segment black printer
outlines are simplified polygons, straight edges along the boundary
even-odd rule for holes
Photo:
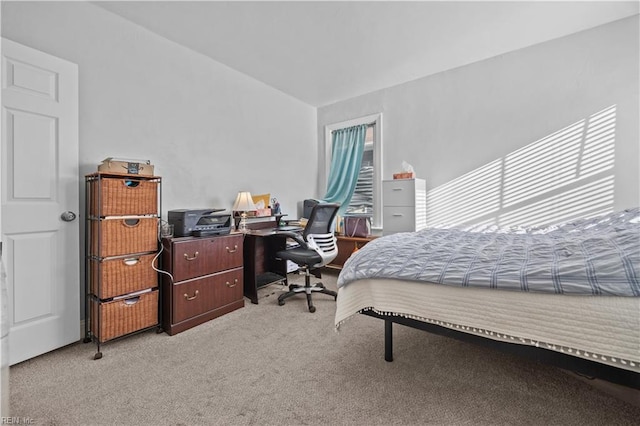
[[[223,213],[224,209],[178,209],[168,211],[168,222],[174,226],[174,236],[178,237],[193,236],[222,235],[230,233],[232,222],[232,217],[230,213]]]

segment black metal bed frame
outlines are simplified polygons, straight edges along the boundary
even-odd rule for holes
[[[393,338],[392,325],[395,323],[422,330],[432,333],[453,338],[524,357],[563,369],[573,371],[583,376],[597,378],[636,389],[640,389],[640,373],[639,373],[571,355],[539,347],[499,341],[433,324],[428,323],[417,320],[396,315],[381,314],[371,310],[361,312],[366,315],[384,320],[385,326],[385,344],[384,359],[389,362],[393,362]]]

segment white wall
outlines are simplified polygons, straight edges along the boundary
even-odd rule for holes
[[[318,139],[322,145],[325,125],[379,112],[383,112],[384,180],[399,171],[403,160],[413,164],[418,176],[427,180],[430,222],[485,222],[505,224],[546,222],[640,205],[639,66],[638,15],[583,32],[324,107],[318,109]],[[595,141],[589,119],[591,115],[614,105],[615,135],[597,143],[610,144],[612,165],[602,164],[602,170],[589,176],[583,172],[588,152]],[[542,146],[555,151],[548,159],[541,154],[525,153],[529,161],[541,160],[524,174],[525,181],[516,184],[514,174],[525,170],[523,163],[506,171],[503,167],[521,156],[520,148]],[[545,138],[572,125],[582,126],[578,141],[560,136]],[[572,164],[559,166],[562,149],[575,160]],[[513,203],[515,187],[529,193],[529,197]],[[553,176],[537,182],[547,167]],[[324,161],[324,146],[319,146],[320,162]],[[560,176],[567,167],[573,176]],[[558,185],[554,188],[548,186],[548,181]]]
[[[155,172],[163,178],[163,209],[210,207],[230,208],[239,189],[258,194],[269,192],[280,200],[283,212],[297,218],[297,202],[315,194],[317,176],[316,137],[316,109],[189,49],[167,40],[100,8],[85,2],[2,2],[2,36],[78,64],[80,84],[80,176],[94,172],[101,160],[107,157],[150,159],[156,166]]]
[[[80,176],[94,171],[98,162],[108,156],[152,159],[163,180],[163,210],[185,207],[230,207],[237,191],[270,192],[280,199],[284,212],[296,216],[297,201],[324,193],[324,141],[322,130],[325,125],[379,112],[383,112],[384,163],[383,178],[388,179],[406,159],[429,185],[431,220],[509,222],[518,216],[533,221],[524,210],[563,210],[566,191],[590,190],[602,178],[612,187],[591,197],[599,199],[597,208],[619,209],[639,204],[638,16],[318,109],[313,108],[225,66],[167,40],[106,11],[85,2],[2,2],[2,35],[8,38],[79,64],[80,75]],[[558,181],[558,188],[534,194],[528,199],[509,204],[509,175],[503,168],[521,148],[544,142],[546,137],[615,105],[615,167],[592,177]],[[491,177],[467,179],[480,170],[499,171]],[[472,194],[490,194],[490,199],[473,199]],[[444,199],[441,193],[458,195],[456,199]],[[485,184],[471,189],[470,180]],[[568,144],[563,140],[549,142],[556,145]],[[531,180],[524,189],[539,184]],[[530,175],[542,175],[539,167]],[[451,209],[443,217],[444,205]],[[550,214],[556,220],[561,214]]]

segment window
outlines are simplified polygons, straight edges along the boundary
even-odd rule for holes
[[[325,192],[331,161],[332,139],[332,131],[362,124],[369,124],[365,140],[362,165],[359,173],[358,182],[351,200],[347,212],[371,214],[373,229],[382,229],[382,197],[381,193],[382,161],[382,114],[377,114],[356,119],[325,126],[325,174],[323,183]]]

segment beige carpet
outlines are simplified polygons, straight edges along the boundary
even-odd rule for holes
[[[332,326],[336,303],[329,296],[315,295],[316,314],[307,313],[304,297],[290,299],[281,308],[275,301],[280,288],[272,286],[262,291],[259,305],[246,304],[244,308],[175,336],[147,332],[102,345],[103,359],[94,361],[95,344],[77,343],[10,368],[11,416],[32,419],[35,425],[87,425],[110,424],[133,425],[426,425],[638,425],[640,408],[616,398],[556,369],[465,343],[396,325],[394,337],[395,361],[389,364],[383,360],[383,321],[360,315],[348,321],[338,334]],[[335,288],[335,276],[325,275],[325,285]]]

